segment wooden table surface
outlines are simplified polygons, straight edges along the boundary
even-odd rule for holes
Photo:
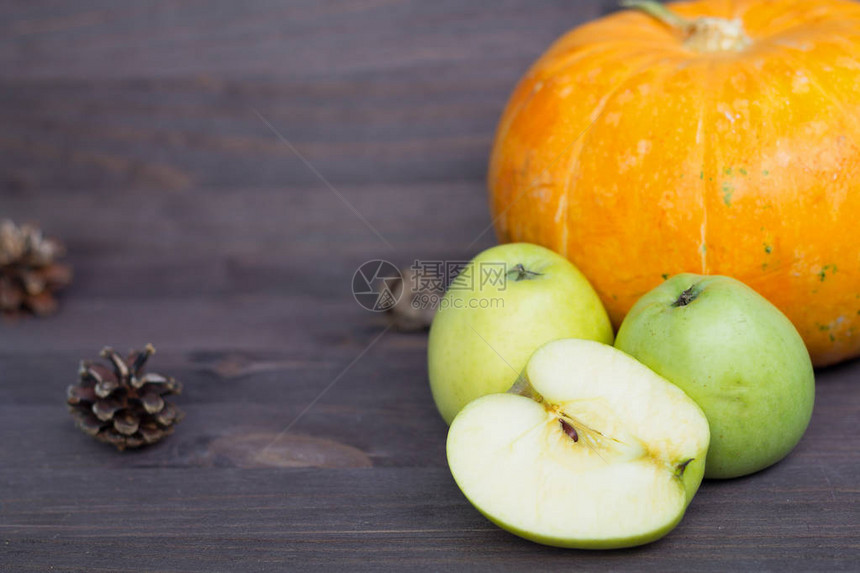
[[[357,306],[350,292],[351,277],[360,263],[377,257],[405,265],[416,259],[465,260],[492,243],[484,179],[494,125],[516,80],[539,53],[565,29],[607,12],[611,3],[564,0],[372,0],[61,2],[42,0],[0,4],[0,216],[35,222],[67,242],[77,277],[54,318],[0,323],[0,570],[195,571],[336,569],[515,570],[858,570],[860,559],[860,360],[819,372],[815,412],[808,433],[792,455],[774,468],[748,478],[704,484],[679,528],[659,543],[631,550],[596,553],[558,550],[531,544],[495,528],[466,502],[445,467],[445,426],[433,406],[425,370],[426,336],[386,332],[384,319]],[[102,346],[139,347],[147,341],[157,346],[152,369],[174,375],[186,385],[178,402],[188,415],[174,436],[151,449],[120,454],[75,430],[63,404],[65,387],[75,381],[78,359],[95,357]]]

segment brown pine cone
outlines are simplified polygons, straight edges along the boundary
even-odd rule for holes
[[[44,237],[39,229],[30,225],[18,225],[8,220],[1,220],[0,225],[0,314],[15,315],[28,311],[41,316],[52,314],[57,310],[57,301],[53,295],[71,282],[72,274],[71,267],[55,262],[66,253],[63,245],[57,240]]]
[[[149,343],[142,352],[133,351],[125,360],[109,347],[102,350],[101,356],[111,362],[112,368],[82,360],[79,372],[79,383],[67,388],[67,403],[77,426],[86,433],[103,442],[112,444],[122,451],[127,448],[136,448],[155,443],[173,432],[175,424],[183,419],[183,413],[173,405],[165,401],[163,397],[181,393],[181,384],[174,379],[157,374],[144,374],[143,369],[148,359],[156,350]]]
[[[410,268],[400,269],[401,278],[393,281],[390,288],[395,302],[387,308],[387,315],[390,323],[398,330],[402,332],[420,332],[429,328],[436,312],[439,302],[445,293],[440,284],[422,284],[421,277]]]

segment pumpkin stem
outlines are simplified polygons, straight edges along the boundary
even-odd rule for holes
[[[684,46],[693,51],[703,53],[708,53],[728,51],[742,51],[751,44],[751,40],[744,30],[742,22],[739,18],[730,20],[725,18],[701,17],[691,20],[678,15],[656,0],[621,0],[620,4],[624,7],[641,11],[658,20],[673,29],[681,33],[684,39]]]
[[[662,3],[654,0],[621,0],[620,5],[625,8],[633,9],[642,11],[674,29],[686,33],[693,22],[677,14],[670,10]]]

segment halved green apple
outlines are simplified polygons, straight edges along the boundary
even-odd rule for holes
[[[470,403],[457,415],[449,430],[447,445],[448,463],[457,484],[473,505],[484,515],[504,529],[535,542],[562,547],[613,548],[633,546],[659,539],[677,525],[701,483],[709,440],[709,425],[701,409],[681,390],[618,349],[593,341],[566,339],[548,343],[533,353],[519,382],[508,393],[487,395]]]

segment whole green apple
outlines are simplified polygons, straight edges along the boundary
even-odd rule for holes
[[[810,420],[814,401],[814,375],[809,355],[799,334],[790,321],[774,306],[746,285],[730,277],[681,274],[671,278],[641,298],[625,318],[618,332],[616,347],[631,355],[682,389],[700,405],[710,422],[711,443],[706,462],[705,478],[731,478],[756,472],[777,462],[787,455],[800,440]]]
[[[597,294],[579,270],[565,258],[543,247],[524,243],[512,243],[491,248],[481,253],[465,266],[441,300],[430,330],[428,346],[428,367],[431,390],[438,409],[448,425],[465,405],[483,395],[507,391],[514,383],[532,353],[544,343],[561,338],[584,338],[612,344],[613,332],[608,316]]]

